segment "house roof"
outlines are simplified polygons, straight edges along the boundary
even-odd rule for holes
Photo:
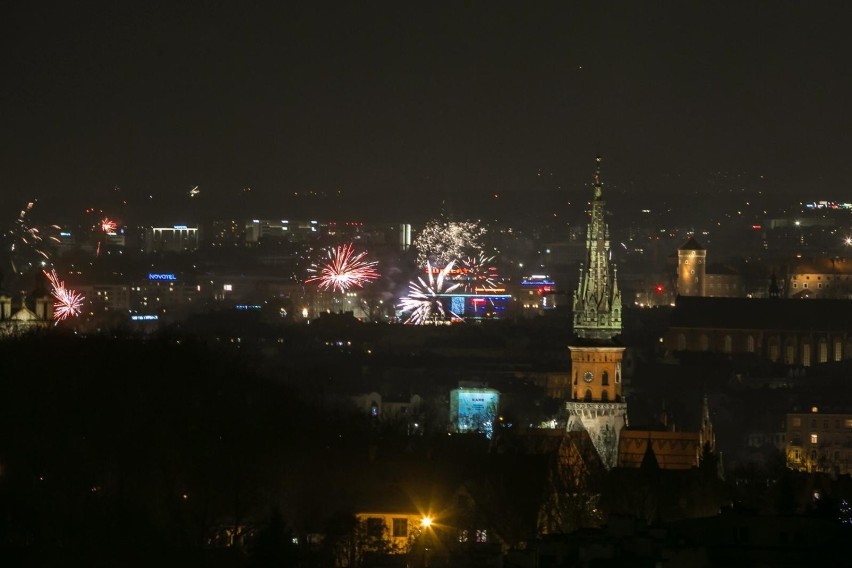
[[[707,250],[702,246],[700,245],[694,237],[690,237],[685,243],[678,248],[678,250]]]

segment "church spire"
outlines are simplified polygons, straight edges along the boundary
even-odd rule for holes
[[[601,166],[602,158],[599,154],[595,159],[596,165],[595,169],[593,186],[594,188],[594,195],[595,199],[599,199],[601,197],[603,184],[601,180]]]
[[[574,330],[579,338],[598,340],[610,340],[621,333],[621,316],[622,304],[614,269],[609,263],[610,251],[609,231],[605,219],[605,202],[603,198],[603,184],[601,176],[601,168],[602,158],[597,155],[593,180],[593,195],[591,217],[587,230],[586,247],[586,261],[580,272],[580,281],[573,300],[574,322]]]

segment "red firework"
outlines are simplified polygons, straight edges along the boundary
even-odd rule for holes
[[[110,233],[115,232],[118,226],[116,221],[110,219],[105,217],[105,218],[101,220],[100,225],[101,230],[105,233]]]
[[[56,321],[60,321],[72,317],[80,315],[85,297],[77,291],[67,289],[64,282],[60,280],[54,269],[49,272],[42,271],[52,286],[51,294],[55,299],[53,316]]]
[[[307,279],[305,283],[317,281],[320,289],[325,290],[334,290],[345,293],[351,287],[360,287],[378,278],[379,274],[375,268],[377,261],[365,261],[366,252],[355,254],[351,243],[327,250],[327,258],[323,261],[312,266],[308,271],[315,274]]]

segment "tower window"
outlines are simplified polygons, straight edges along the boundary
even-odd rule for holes
[[[602,385],[606,386],[609,385],[608,378],[608,373],[607,371],[603,371],[602,374],[601,379],[602,377]]]
[[[587,402],[591,402],[592,400],[592,391],[589,389],[588,388],[585,392],[584,401]]]
[[[606,402],[609,400],[608,391],[604,390],[603,392],[602,390],[601,399],[602,401]]]

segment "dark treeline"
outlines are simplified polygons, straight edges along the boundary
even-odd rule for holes
[[[362,426],[363,420],[346,407],[310,404],[282,383],[260,379],[239,356],[192,339],[161,336],[147,339],[45,335],[0,341],[0,357],[4,362],[0,377],[0,545],[9,549],[34,550],[199,550],[222,538],[239,539],[243,525],[281,517],[278,507],[285,503],[288,513],[276,527],[313,508],[318,518],[335,496],[325,476],[334,468],[326,454]]]

